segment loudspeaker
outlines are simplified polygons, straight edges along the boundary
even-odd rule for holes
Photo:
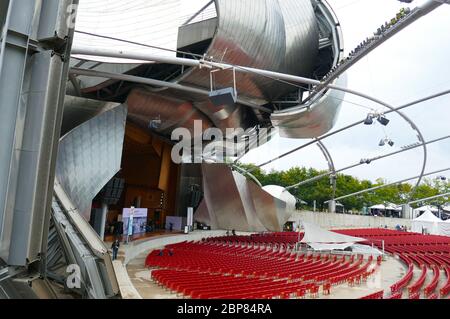
[[[237,99],[235,92],[233,88],[229,87],[224,89],[212,91],[209,94],[209,98],[214,105],[218,107],[221,106],[225,105],[230,106],[234,105],[236,103]]]

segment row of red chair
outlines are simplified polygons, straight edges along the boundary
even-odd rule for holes
[[[403,262],[407,265],[408,270],[404,277],[395,284],[391,286],[391,297],[396,296],[401,293],[401,290],[407,286],[413,277],[413,272],[415,265],[421,269],[421,274],[417,280],[408,288],[410,299],[419,298],[424,283],[426,278],[427,266],[433,271],[433,276],[432,280],[424,289],[424,295],[427,297],[433,296],[440,279],[440,268],[446,271],[447,281],[439,291],[442,299],[450,292],[450,238],[444,236],[426,235],[382,229],[359,229],[357,230],[340,230],[336,232],[348,235],[360,237],[367,239],[366,244],[373,245],[379,248],[383,246],[382,240],[384,243],[384,247],[387,252],[398,255]]]
[[[290,241],[298,239],[298,233],[285,233],[283,234],[267,234],[252,236],[250,240],[244,236],[231,236],[207,239],[197,242],[184,242],[176,244],[168,245],[164,249],[151,252],[146,259],[146,266],[150,268],[160,268],[152,271],[152,278],[158,283],[176,293],[193,298],[230,298],[234,299],[259,298],[302,298],[308,293],[313,297],[318,297],[320,285],[323,285],[323,293],[329,294],[332,286],[350,279],[358,283],[372,274],[374,270],[368,271],[369,266],[374,262],[372,257],[365,263],[361,254],[356,262],[354,255],[349,257],[326,254],[314,254],[310,253],[297,255],[289,250]]]
[[[384,295],[384,290],[382,290],[377,292],[376,292],[369,295],[365,296],[359,299],[383,299]]]
[[[408,269],[406,274],[397,282],[390,287],[391,291],[391,294],[394,294],[398,292],[405,287],[406,287],[413,277],[413,273],[414,267],[411,261],[408,265]]]
[[[426,297],[430,296],[435,290],[439,282],[440,270],[438,266],[434,265],[432,266],[433,272],[433,276],[432,280],[424,289],[424,293]]]
[[[278,298],[304,297],[307,292],[314,294],[318,291],[318,286],[314,284],[307,284],[299,282],[292,283],[284,280],[276,281],[265,279],[253,279],[245,277],[238,277],[207,274],[191,273],[187,273],[175,270],[155,270],[151,273],[153,279],[173,291],[195,299],[255,299]]]
[[[444,286],[440,290],[441,299],[442,298],[448,295],[450,291],[450,266],[446,266],[445,271],[447,276],[447,280]]]
[[[426,279],[427,272],[427,268],[426,266],[422,266],[422,271],[420,276],[417,280],[416,282],[415,282],[409,287],[408,288],[409,295],[414,294],[418,292],[420,292],[420,290],[424,283]]]
[[[400,291],[398,292],[397,292],[388,297],[387,299],[402,299],[402,292]]]

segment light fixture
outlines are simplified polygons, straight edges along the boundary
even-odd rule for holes
[[[393,141],[390,139],[386,137],[386,138],[380,140],[379,145],[381,147],[386,145],[387,144],[392,147],[395,145],[394,141]]]
[[[364,122],[365,125],[372,125],[373,123],[373,118],[372,114],[368,114],[366,120]]]
[[[159,129],[162,123],[161,119],[160,118],[159,116],[158,118],[151,120],[149,124],[149,128],[152,129]]]
[[[212,104],[217,107],[230,106],[234,106],[237,101],[237,94],[236,75],[236,71],[234,67],[232,68],[233,78],[233,87],[228,87],[221,89],[214,89],[214,73],[224,70],[218,69],[214,70],[210,72],[210,84],[211,90],[209,94],[209,98]]]
[[[390,120],[388,119],[383,115],[379,115],[377,121],[378,119],[378,122],[384,126],[387,126],[389,124]]]
[[[226,105],[227,106],[232,106],[236,103],[237,99],[234,88],[228,87],[230,88],[223,88],[225,89],[211,91],[209,94],[209,98],[210,100],[213,104],[214,105],[218,107]]]

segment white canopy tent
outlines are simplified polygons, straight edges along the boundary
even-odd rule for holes
[[[450,218],[449,220],[443,221],[438,224],[439,230],[439,235],[445,236],[449,236],[450,238]]]
[[[420,233],[425,232],[430,234],[439,235],[440,231],[439,224],[444,222],[442,220],[437,217],[429,210],[427,210],[420,216],[416,218],[412,221],[412,229],[411,227],[412,232]]]
[[[438,207],[431,205],[426,205],[415,209],[416,211],[421,212],[429,211],[433,212],[437,212],[439,211]]]
[[[392,203],[388,203],[384,204],[379,204],[369,207],[370,210],[372,215],[377,215],[377,213],[381,213],[386,216],[387,211],[389,215],[393,215],[392,212],[397,212],[393,214],[396,215],[397,215],[398,212],[399,217],[402,210],[402,207]]]
[[[365,241],[365,239],[357,237],[349,236],[337,233],[323,229],[315,224],[306,222],[302,222],[304,229],[304,236],[300,243],[305,243],[315,250],[319,251],[324,250],[343,250],[350,247],[356,243]]]

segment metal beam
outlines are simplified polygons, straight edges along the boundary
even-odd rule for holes
[[[71,75],[79,75],[109,79],[113,79],[135,83],[145,84],[155,86],[167,88],[203,95],[209,96],[210,91],[187,86],[175,83],[163,81],[152,79],[136,76],[129,75],[116,73],[102,72],[94,70],[89,70],[76,68],[72,68],[69,73]],[[246,101],[238,97],[238,103],[266,113],[272,113],[272,110]]]
[[[154,62],[187,66],[192,67],[215,69],[234,69],[238,72],[248,74],[258,75],[274,79],[274,81],[280,80],[287,81],[294,83],[313,85],[318,85],[323,84],[321,81],[303,77],[282,73],[253,68],[237,65],[233,65],[214,62],[207,59],[213,59],[213,57],[198,60],[174,57],[163,56],[156,54],[144,53],[140,53],[132,51],[118,50],[106,48],[93,48],[88,46],[74,45],[72,51],[72,55],[79,55],[97,57],[101,57],[118,58],[126,60],[136,60],[149,63],[154,63]],[[361,92],[331,84],[326,84],[327,88],[341,91],[361,97],[370,100],[375,103],[389,108],[389,105],[378,99]]]
[[[63,57],[69,57],[71,37],[67,20],[70,14],[66,9],[77,0],[19,1],[10,1],[8,24],[4,26],[1,54],[0,93],[0,133],[4,142],[0,144],[0,257],[12,266],[25,266],[37,261],[45,259],[45,252],[50,212],[55,160],[60,131],[69,60]]]
[[[319,148],[323,154],[327,162],[329,168],[330,178],[330,182],[333,190],[332,197],[334,199],[336,192],[336,169],[331,154],[328,149],[322,141],[318,141],[317,144]]]
[[[373,191],[387,187],[403,183],[412,180],[419,178],[421,176],[415,176],[413,177],[404,179],[394,182],[387,184],[385,184],[367,189],[350,194],[342,196],[335,198],[336,201],[355,196]],[[450,171],[450,168],[445,168],[447,169],[443,169],[427,173],[422,176],[424,177],[440,173],[447,171]]]
[[[446,193],[430,197],[417,200],[413,201],[412,201],[408,203],[409,205],[414,204],[421,202],[428,201],[434,199],[440,198],[443,197],[450,196],[450,192],[448,193]]]
[[[385,158],[415,149],[422,146],[422,144],[417,144],[401,150],[396,151],[383,155],[378,156],[367,160],[369,163]],[[288,190],[301,186],[331,175],[333,172],[327,172],[314,177],[307,180],[302,181],[294,185],[287,187]],[[367,164],[366,162],[359,162],[335,171],[334,174],[335,174],[360,166]],[[446,139],[450,139],[450,135],[425,142],[426,146],[427,145],[438,142]],[[420,178],[420,175],[416,177],[416,178]]]
[[[162,57],[158,55],[150,54],[144,54],[132,52],[119,51],[110,49],[98,49],[81,46],[73,48],[73,54],[109,57],[138,60],[152,62],[156,62],[174,64],[196,67],[203,67],[227,69],[233,68],[239,72],[261,75],[277,80],[279,79],[296,83],[318,85],[323,83],[317,80],[264,70],[220,63],[209,61],[204,59],[200,60],[185,59],[174,57]],[[423,147],[423,161],[421,175],[425,171],[427,160],[427,151],[424,138],[421,132],[414,122],[397,109],[382,101],[364,93],[327,83],[326,87],[355,95],[364,98],[388,108],[390,112],[395,112],[408,122],[417,133],[420,142]],[[290,154],[291,154],[304,147],[314,144],[317,141],[313,141],[269,161],[259,165],[258,167],[262,167]],[[326,134],[318,139],[321,140],[332,135],[363,123],[364,119],[332,133]],[[413,192],[420,183],[422,178],[419,178],[417,185],[414,187]]]

